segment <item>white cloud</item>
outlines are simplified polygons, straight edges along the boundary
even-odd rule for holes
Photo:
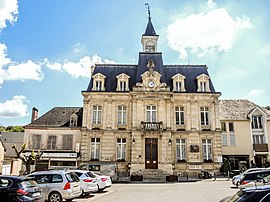
[[[188,55],[188,51],[191,51],[191,53],[196,54],[200,57],[203,57],[208,55],[215,51],[226,51],[230,49],[233,45],[240,33],[244,30],[251,27],[250,20],[244,16],[241,18],[238,17],[234,19],[225,9],[221,8],[215,9],[216,5],[213,1],[209,0],[207,4],[208,4],[208,11],[201,12],[197,14],[192,14],[186,17],[180,17],[176,18],[175,22],[169,25],[166,30],[168,42],[170,47],[174,50],[179,52],[181,58],[186,58]]]
[[[0,31],[7,26],[6,24],[6,20],[7,21],[11,23],[13,23],[17,20],[18,10],[18,4],[17,0],[1,0],[0,3]]]
[[[264,90],[256,89],[251,90],[248,94],[247,97],[250,97],[251,98],[255,96],[259,96],[265,94]]]
[[[83,77],[90,78],[91,76],[91,67],[95,65],[96,64],[115,64],[115,62],[111,60],[106,59],[102,59],[101,57],[97,55],[93,55],[92,57],[88,56],[86,56],[82,58],[77,62],[67,61],[62,64],[57,62],[50,64],[52,63],[47,63],[46,66],[51,69],[53,70],[64,71],[71,75],[72,77],[76,78]]]
[[[0,85],[4,83],[4,81],[15,80],[19,80],[23,81],[28,80],[34,80],[41,81],[43,78],[43,74],[41,70],[41,65],[43,64],[37,64],[30,60],[26,62],[21,63],[17,63],[8,58],[6,53],[7,49],[6,45],[0,43]]]
[[[1,103],[0,104],[0,117],[3,118],[15,118],[24,117],[29,115],[27,112],[27,106],[26,101],[27,103],[26,97],[21,95],[16,95],[18,96],[12,96],[14,97],[10,100],[6,100],[5,102]]]

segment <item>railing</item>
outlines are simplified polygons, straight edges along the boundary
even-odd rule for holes
[[[268,144],[253,144],[253,150],[256,152],[268,152]]]
[[[163,122],[141,122],[141,129],[145,131],[158,131],[163,129]]]

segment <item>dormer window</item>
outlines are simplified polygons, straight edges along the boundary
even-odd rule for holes
[[[117,81],[117,87],[116,91],[129,91],[129,80],[130,76],[129,76],[124,73],[121,74],[117,76],[116,75]]]
[[[173,81],[173,91],[176,92],[183,92],[187,91],[185,89],[185,78],[187,78],[183,75],[181,74],[177,74],[172,77]]]
[[[96,91],[101,91],[102,87],[101,89],[102,85],[102,82],[100,80],[96,80],[95,83],[95,87]]]
[[[260,115],[256,115],[252,116],[252,129],[262,129],[262,116]]]
[[[197,85],[198,87],[197,91],[200,92],[210,92],[209,82],[210,78],[209,76],[205,74],[203,74],[199,75],[196,79],[197,79]]]
[[[72,127],[77,126],[77,122],[78,116],[76,114],[72,114],[70,117],[70,126],[74,126]]]
[[[106,76],[105,76],[102,74],[100,73],[98,73],[92,76],[93,80],[93,86],[92,90],[95,91],[105,91],[105,82]]]

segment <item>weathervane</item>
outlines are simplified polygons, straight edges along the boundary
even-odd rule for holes
[[[148,16],[149,20],[151,20],[150,11],[150,7],[149,3],[145,3],[146,7],[147,6],[148,11],[148,15],[149,17]]]

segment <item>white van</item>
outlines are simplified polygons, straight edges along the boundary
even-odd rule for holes
[[[78,169],[83,170],[87,170],[91,171],[95,173],[96,172],[105,175],[110,176],[110,177],[112,181],[116,181],[118,180],[117,171],[117,164],[84,164],[79,166]]]

